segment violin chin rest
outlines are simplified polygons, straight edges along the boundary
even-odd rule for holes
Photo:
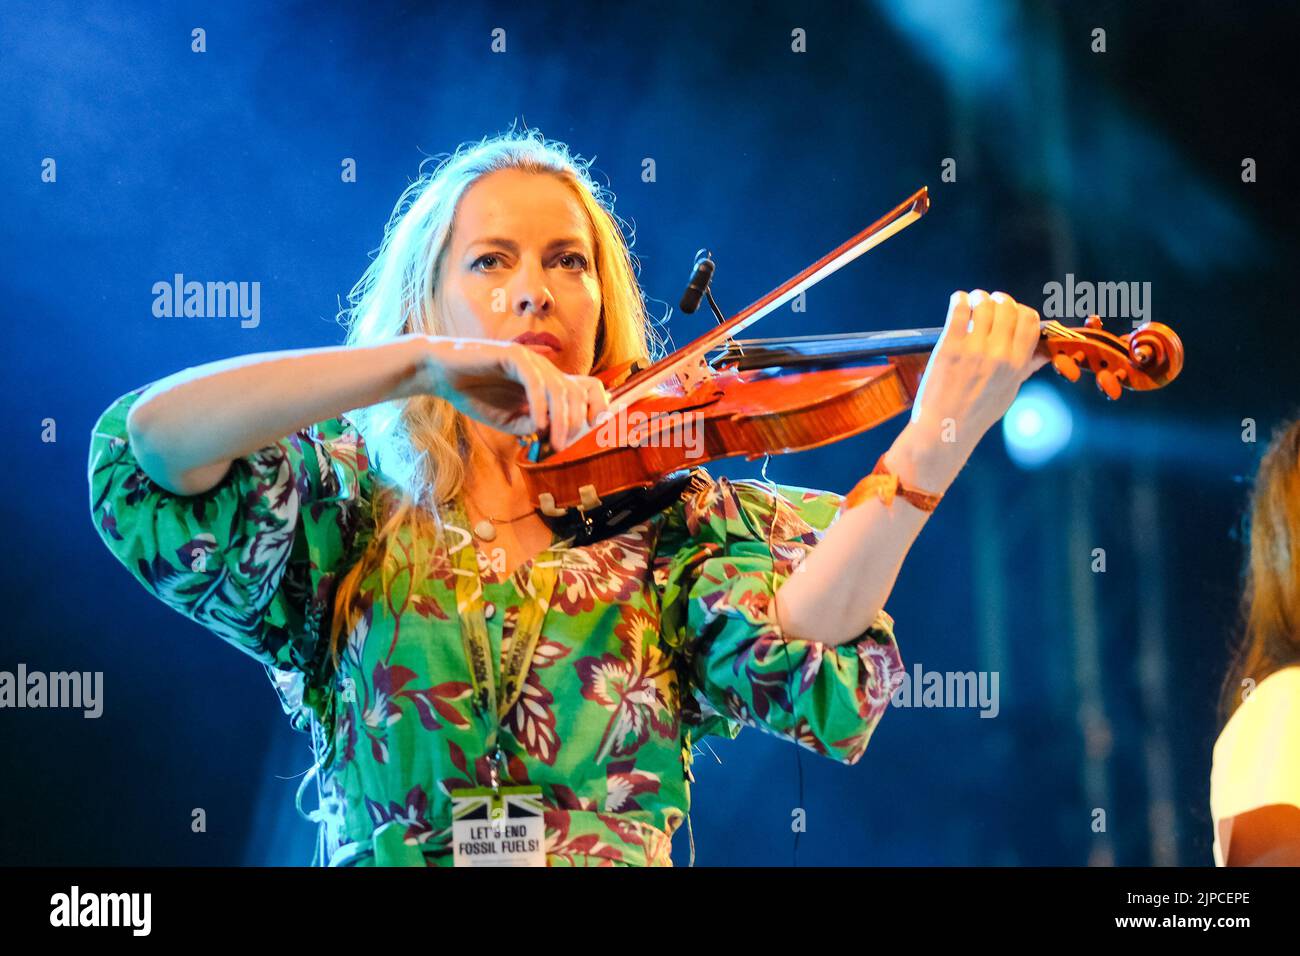
[[[632,489],[608,496],[594,509],[567,508],[561,516],[551,516],[538,512],[548,527],[565,539],[573,538],[572,546],[584,546],[609,538],[648,519],[676,502],[686,490],[694,473],[691,468],[671,473],[651,488]]]

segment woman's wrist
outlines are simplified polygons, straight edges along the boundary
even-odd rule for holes
[[[402,351],[405,357],[402,363],[404,371],[388,400],[406,399],[420,394],[431,394],[442,398],[443,380],[441,355],[449,340],[444,337],[414,333],[402,336],[393,341],[393,347]]]
[[[886,453],[885,463],[904,485],[932,494],[944,494],[952,483],[969,457],[971,449],[958,441],[945,441],[941,430],[928,427],[923,421],[910,421]]]

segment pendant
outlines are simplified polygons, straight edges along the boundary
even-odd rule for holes
[[[485,541],[492,541],[496,536],[496,531],[492,522],[485,519],[476,524],[473,529],[476,536]]]

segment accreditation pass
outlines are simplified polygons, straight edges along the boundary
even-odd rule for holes
[[[457,790],[452,796],[453,810],[453,848],[454,866],[547,866],[544,848],[544,807],[539,786],[502,787],[497,793],[490,788]]]

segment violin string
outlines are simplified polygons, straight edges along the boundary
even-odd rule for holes
[[[1044,323],[1044,328],[1050,328],[1051,332],[1060,337],[1078,340],[1087,340],[1088,336],[1083,333],[1065,326],[1054,320],[1046,320]]]
[[[770,350],[793,349],[802,355],[832,355],[846,352],[877,351],[883,356],[893,351],[886,341],[878,345],[866,347],[858,341],[801,342],[797,340],[775,340],[765,341],[760,346],[751,340],[736,340],[738,344],[761,350]],[[723,348],[724,354],[729,354],[731,350]]]
[[[787,338],[775,337],[762,339],[736,340],[734,344],[769,350],[795,349],[800,355],[813,356],[830,355],[863,350],[862,341],[870,340],[872,336],[878,336],[879,345],[868,348],[879,349],[882,356],[891,352],[887,336],[876,333],[857,333],[844,336],[830,335],[821,340],[813,336],[800,336]],[[1078,341],[1087,341],[1089,337],[1085,333],[1063,325],[1055,320],[1043,320],[1042,329],[1057,337]],[[740,351],[725,345],[721,350],[725,355]]]

